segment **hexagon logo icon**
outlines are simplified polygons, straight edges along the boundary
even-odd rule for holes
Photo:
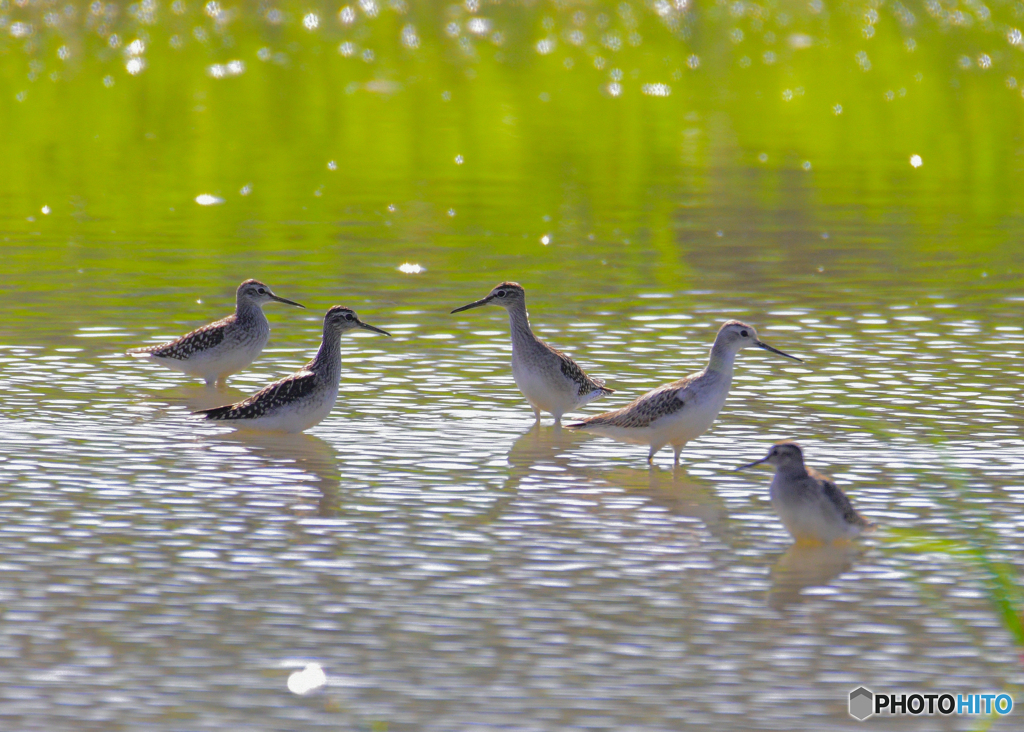
[[[858,687],[850,692],[849,697],[849,714],[856,719],[860,721],[864,721],[873,715],[873,692],[863,687]]]

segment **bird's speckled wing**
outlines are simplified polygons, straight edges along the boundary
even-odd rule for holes
[[[194,414],[201,415],[210,420],[256,419],[264,416],[282,406],[300,401],[314,392],[317,387],[317,377],[313,372],[302,370],[277,382],[271,384],[255,394],[238,403],[195,412]]]
[[[168,343],[145,347],[129,349],[128,354],[148,354],[162,358],[170,358],[180,360],[186,360],[201,352],[215,347],[224,341],[225,331],[235,320],[236,316],[232,315],[201,327]]]
[[[821,481],[822,491],[826,499],[841,511],[845,523],[856,526],[867,527],[871,524],[857,512],[848,498],[828,477],[814,470],[809,468],[807,473]]]
[[[701,374],[694,374],[648,392],[622,408],[591,417],[568,427],[585,429],[590,426],[599,426],[603,425],[628,428],[643,428],[648,427],[659,418],[675,413],[684,408],[689,399],[687,388]]]
[[[603,380],[593,378],[587,375],[577,363],[571,357],[551,347],[552,352],[559,358],[561,373],[576,385],[578,395],[583,396],[597,390],[607,393],[615,393],[612,389],[605,387]]]

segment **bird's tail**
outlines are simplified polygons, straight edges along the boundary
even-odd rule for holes
[[[229,416],[235,405],[225,405],[221,406],[192,412],[192,415],[198,417],[209,420],[221,420],[230,418]]]
[[[163,346],[160,345],[149,346],[127,349],[126,354],[136,358],[144,358],[150,355]]]

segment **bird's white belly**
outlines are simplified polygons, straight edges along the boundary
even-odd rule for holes
[[[565,384],[559,384],[557,378],[549,378],[544,375],[539,368],[530,368],[517,357],[514,352],[512,362],[513,377],[518,388],[532,405],[552,414],[560,415],[570,410],[575,406],[574,391]]]
[[[812,504],[805,503],[792,505],[784,501],[773,500],[773,507],[787,531],[797,540],[815,540],[828,543],[843,537],[845,533],[840,525],[830,521]]]
[[[229,375],[245,369],[259,357],[266,340],[254,339],[247,343],[222,343],[213,348],[198,352],[187,359],[178,359],[162,357],[153,357],[155,361],[184,373],[211,381],[219,378],[223,375]]]
[[[677,412],[658,419],[651,424],[651,434],[664,444],[680,445],[695,439],[703,434],[711,427],[724,404],[726,392],[719,397],[712,397],[693,401]]]
[[[800,497],[789,494],[773,480],[770,490],[771,505],[787,530],[797,541],[815,540],[825,543],[831,543],[840,539],[852,538],[860,534],[860,528],[846,523],[840,517],[829,512],[827,504],[823,497]]]

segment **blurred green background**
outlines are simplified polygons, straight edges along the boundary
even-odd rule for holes
[[[156,276],[167,263],[139,252],[166,238],[181,257],[199,264],[235,250],[279,251],[290,246],[261,222],[306,221],[291,234],[308,250],[344,238],[405,242],[412,256],[447,236],[492,237],[488,250],[522,246],[521,238],[637,243],[637,257],[686,244],[688,231],[715,225],[690,210],[716,207],[732,232],[761,215],[786,228],[828,206],[839,222],[871,216],[920,227],[923,236],[895,258],[942,250],[998,249],[1021,220],[1024,3],[711,2],[422,2],[364,0],[347,5],[306,2],[200,2],[76,3],[1,0],[0,5],[0,223],[3,243],[17,250],[7,269],[25,273],[77,257],[73,242],[102,245],[104,268]],[[461,245],[448,252],[442,266],[463,267],[475,253]],[[203,193],[225,201],[212,213],[194,202]],[[400,215],[384,226],[390,204]]]

